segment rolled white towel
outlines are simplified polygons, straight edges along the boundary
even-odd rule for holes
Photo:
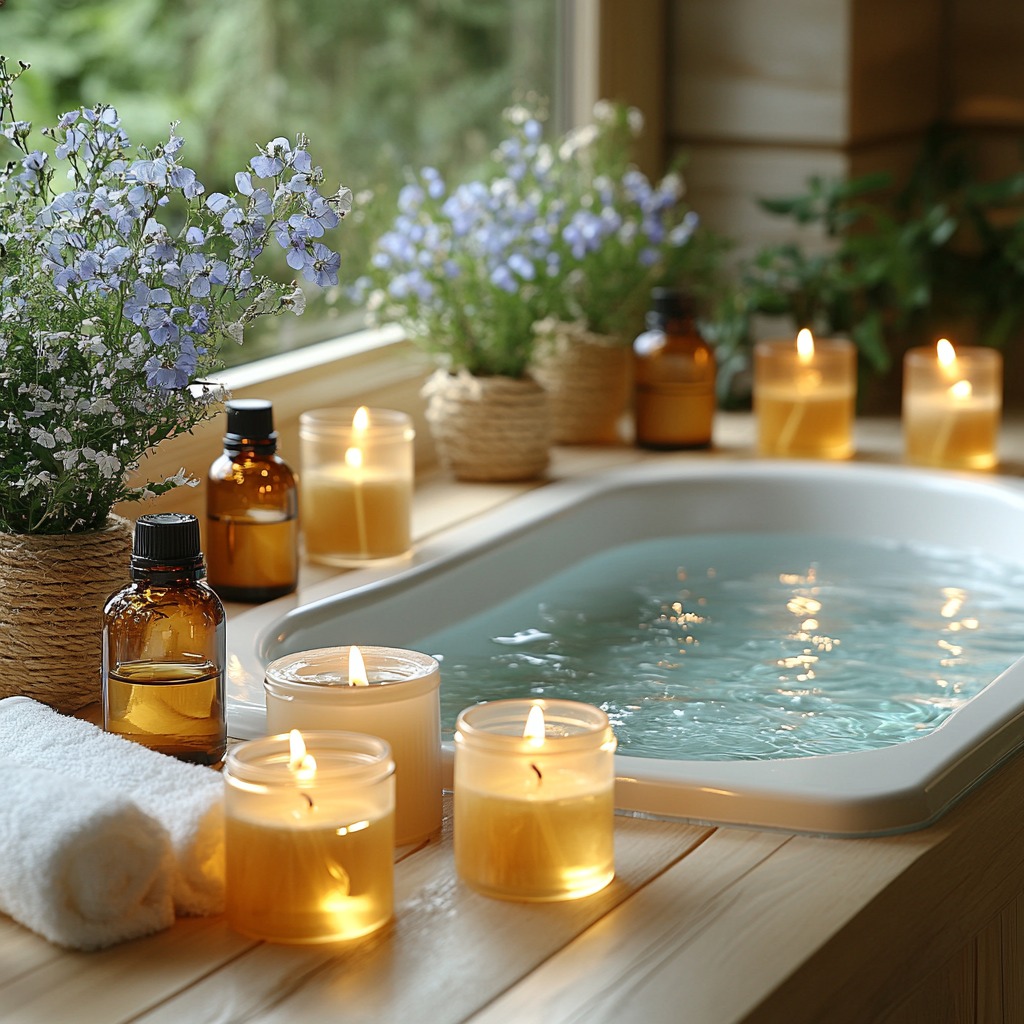
[[[175,919],[171,889],[175,863],[167,831],[127,798],[102,787],[46,770],[0,761],[0,910],[54,943],[76,949],[95,950],[169,927]]]
[[[201,916],[222,912],[224,903],[223,779],[216,770],[180,761],[109,733],[90,723],[55,712],[47,706],[25,697],[0,698],[0,750],[2,756],[25,766],[42,768],[98,785],[131,799],[143,812],[161,823],[169,835],[175,859],[173,898],[178,913]]]

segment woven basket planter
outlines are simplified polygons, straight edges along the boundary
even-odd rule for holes
[[[632,392],[632,351],[617,337],[595,334],[576,324],[553,321],[544,321],[537,325],[537,348],[532,368],[533,377],[548,391],[551,400],[552,440],[560,444],[609,444],[620,440],[620,422],[629,405]]]
[[[464,372],[454,374],[439,369],[424,385],[423,394],[427,401],[426,417],[441,461],[459,480],[497,482],[535,479],[544,473],[549,463],[551,442],[548,397],[544,389],[531,378],[476,377]]]
[[[126,583],[132,548],[132,523],[113,515],[103,530],[71,534],[45,535],[0,535],[0,698],[24,694],[63,712],[72,712],[101,699],[102,609],[108,597]]]

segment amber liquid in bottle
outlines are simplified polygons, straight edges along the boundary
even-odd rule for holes
[[[648,316],[648,330],[637,338],[634,344],[634,395],[635,441],[638,446],[655,449],[696,449],[710,446],[716,402],[715,388],[716,364],[713,351],[696,330],[694,303],[687,296],[674,289],[658,288],[652,292],[652,309]]]
[[[295,476],[290,467],[276,453],[276,434],[273,430],[271,403],[254,399],[228,402],[228,430],[224,440],[224,452],[210,467],[207,484],[207,525],[206,548],[209,583],[223,599],[255,603],[270,600],[295,591],[298,580],[299,550],[298,494]]]
[[[209,765],[221,762],[226,746],[225,686],[225,614],[217,594],[205,583],[197,518],[174,513],[162,513],[141,517],[136,527],[131,584],[111,596],[104,609],[103,644],[103,723],[107,731],[182,760]]]

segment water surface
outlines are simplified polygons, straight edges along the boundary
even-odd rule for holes
[[[951,549],[789,534],[719,534],[673,537],[627,544],[593,557],[457,625],[418,641],[417,648],[442,660],[442,722],[449,737],[460,709],[481,700],[527,695],[580,700],[604,708],[614,725],[621,753],[652,758],[709,760],[786,758],[875,748],[903,742],[931,731],[1024,653],[1024,569]]]

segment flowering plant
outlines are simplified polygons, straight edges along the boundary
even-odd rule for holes
[[[557,321],[578,323],[586,331],[629,343],[640,326],[653,287],[660,283],[675,283],[696,272],[704,251],[695,237],[700,217],[685,203],[683,178],[672,170],[655,183],[631,163],[632,144],[643,128],[642,114],[635,109],[601,100],[595,105],[591,122],[564,135],[551,154],[540,146],[535,154],[526,149],[520,156],[524,176],[543,182],[548,179],[559,226],[556,248],[564,272],[548,296],[548,316]]]
[[[367,300],[371,318],[378,322],[397,320],[428,350],[444,356],[450,368],[481,376],[498,375],[519,378],[526,373],[532,349],[532,326],[543,308],[543,280],[559,271],[558,255],[553,249],[554,228],[543,211],[544,198],[535,183],[516,178],[501,154],[488,179],[466,182],[449,191],[439,171],[427,166],[398,193],[398,214],[391,227],[375,242],[369,273],[356,283],[357,298]]]
[[[424,167],[400,192],[396,220],[376,242],[369,274],[356,283],[375,321],[397,320],[429,350],[444,356],[451,367],[479,375],[500,374],[516,377],[526,374],[534,348],[534,325],[544,318],[579,321],[590,331],[623,336],[637,325],[653,284],[682,272],[698,217],[683,202],[682,178],[671,173],[654,185],[629,162],[630,141],[641,125],[638,112],[603,102],[596,107],[593,123],[565,135],[556,146],[544,142],[541,117],[521,106],[505,112],[510,134],[499,144],[486,175],[449,191],[438,170]]]
[[[336,284],[340,257],[320,240],[350,209],[350,192],[343,188],[327,198],[319,193],[323,172],[312,164],[305,138],[272,140],[235,177],[235,190],[209,194],[194,172],[179,161],[183,140],[171,131],[166,144],[132,152],[115,110],[107,105],[73,110],[40,133],[55,145],[54,159],[67,162],[70,187],[61,191],[51,156],[30,144],[32,125],[15,117],[13,84],[28,66],[12,71],[0,56],[0,133],[19,153],[0,173],[0,392],[4,419],[0,437],[0,532],[65,533],[101,527],[114,503],[142,499],[188,482],[183,471],[167,479],[133,486],[129,478],[146,452],[211,416],[224,392],[202,379],[219,366],[218,346],[225,337],[241,342],[244,328],[262,316],[303,311],[304,295],[297,283],[280,284],[256,272],[254,265],[272,238],[286,250],[288,266],[316,285]]]

